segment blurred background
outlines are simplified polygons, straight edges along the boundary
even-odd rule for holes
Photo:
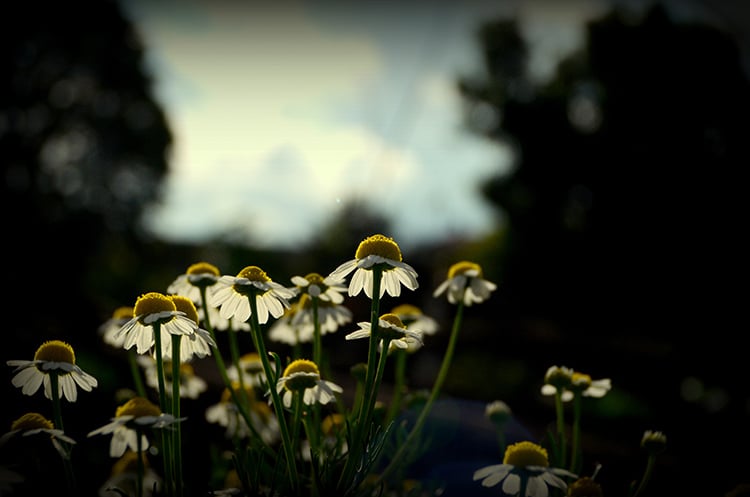
[[[586,473],[599,461],[605,495],[626,495],[629,481],[639,477],[646,460],[639,446],[643,430],[662,430],[669,442],[647,495],[724,495],[750,479],[747,474],[750,402],[742,309],[746,199],[743,170],[750,164],[749,14],[743,1],[627,2],[280,2],[271,7],[250,2],[158,2],[105,0],[77,4],[25,2],[3,17],[0,50],[5,73],[0,94],[0,140],[6,287],[3,359],[30,359],[43,340],[62,339],[74,346],[78,365],[99,379],[99,388],[62,407],[67,432],[80,443],[75,457],[88,469],[87,490],[94,492],[108,474],[107,441],[84,436],[115,413],[114,391],[130,379],[122,354],[103,345],[96,330],[115,310],[149,291],[162,291],[192,263],[205,260],[231,275],[248,265],[260,265],[276,281],[290,286],[290,276],[329,272],[352,257],[360,240],[376,232],[393,235],[419,276],[419,290],[382,304],[412,303],[439,321],[441,329],[413,359],[410,380],[415,388],[430,388],[447,341],[454,308],[431,295],[452,263],[462,259],[478,262],[498,288],[489,303],[468,309],[445,395],[480,404],[504,399],[524,427],[541,439],[555,412],[539,391],[547,367],[561,364],[614,383],[607,397],[584,405]],[[41,393],[28,398],[10,384],[10,366],[3,384],[2,431],[27,410],[52,414]],[[329,343],[343,383],[354,358],[342,337],[332,334]],[[196,450],[190,462],[196,487],[208,480],[208,451]],[[364,299],[349,299],[357,322],[368,313]],[[198,416],[215,398],[187,402]],[[209,442],[196,432],[194,446],[208,449]]]

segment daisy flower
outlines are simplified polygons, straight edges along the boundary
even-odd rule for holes
[[[416,345],[411,342],[417,342],[418,345],[422,345],[422,333],[416,330],[408,330],[399,318],[394,314],[389,313],[379,316],[377,335],[380,340],[379,345],[382,349],[382,342],[385,337],[390,340],[389,347],[394,347],[402,349],[407,349]],[[367,338],[371,336],[371,323],[367,322],[359,322],[359,330],[346,335],[345,339],[348,340]]]
[[[304,404],[311,405],[315,403],[326,404],[335,399],[335,393],[340,393],[343,391],[341,387],[333,382],[322,380],[317,365],[312,361],[301,359],[297,359],[290,363],[284,371],[282,377],[278,380],[276,388],[278,393],[284,392],[282,401],[285,407],[289,408],[292,404],[292,400],[294,392],[301,392]]]
[[[323,301],[338,304],[342,303],[344,299],[343,294],[347,290],[342,277],[331,276],[323,277],[317,273],[311,273],[303,277],[301,276],[294,276],[290,279],[296,286],[295,291],[299,294],[305,294]]]
[[[250,298],[256,299],[258,324],[267,323],[269,314],[275,318],[279,318],[289,306],[288,300],[295,296],[294,290],[288,289],[279,284],[272,281],[263,270],[256,266],[247,266],[238,273],[236,277],[230,276],[221,276],[216,284],[215,291],[212,299],[209,303],[215,307],[220,307],[220,315],[225,319],[235,319],[241,322],[247,321],[251,314]]]
[[[611,380],[607,378],[599,380],[592,380],[589,375],[575,371],[569,368],[563,367],[551,366],[545,376],[545,383],[541,389],[542,395],[549,396],[554,395],[559,389],[563,401],[567,402],[572,400],[577,393],[587,397],[601,398],[611,389]]]
[[[197,399],[201,393],[205,392],[207,388],[207,382],[196,374],[192,365],[186,362],[180,362],[180,397],[184,397],[193,399]],[[147,384],[158,391],[158,371],[156,359],[152,356],[148,355],[142,355],[137,357],[137,361],[144,370],[144,374]],[[165,390],[167,395],[172,395],[172,385],[173,377],[171,361],[164,361]]]
[[[349,296],[356,296],[364,289],[365,294],[371,299],[373,295],[373,276],[372,269],[377,266],[383,269],[379,295],[381,298],[386,290],[390,296],[399,297],[402,285],[411,290],[418,288],[417,273],[411,266],[403,262],[400,248],[394,240],[381,234],[376,234],[367,238],[360,243],[355,254],[355,258],[340,265],[329,277],[336,279],[343,279],[354,270],[354,274],[349,284],[348,292]]]
[[[665,450],[667,442],[667,438],[662,431],[658,431],[646,430],[643,435],[641,442],[641,447],[645,449],[650,454],[657,454]]]
[[[136,300],[132,318],[115,334],[114,339],[118,340],[124,336],[123,348],[130,349],[135,345],[138,353],[143,354],[149,351],[155,344],[154,333],[154,325],[158,324],[163,337],[174,335],[190,336],[195,335],[198,326],[194,319],[186,316],[184,312],[177,310],[175,302],[171,297],[157,292],[150,292],[141,296]],[[171,340],[162,340],[162,351],[166,353],[167,343],[171,357]]]
[[[194,332],[184,336],[180,343],[180,361],[190,361],[194,356],[201,357],[205,357],[211,354],[211,347],[217,346],[216,344],[208,331],[198,327],[199,318],[195,305],[189,298],[179,295],[171,295],[170,298],[175,305],[177,311],[182,313],[196,325]],[[171,360],[173,351],[171,341],[165,329],[162,333],[162,357],[166,360]]]
[[[523,486],[526,492],[520,497],[548,497],[550,486],[566,492],[567,484],[561,477],[578,478],[575,474],[563,469],[550,467],[547,452],[544,448],[531,442],[523,441],[507,446],[502,464],[488,466],[477,470],[473,476],[474,481],[480,480],[483,487],[493,487],[502,483],[501,489],[504,495],[518,496]]]
[[[50,436],[54,441],[59,440],[72,445],[76,443],[73,439],[65,435],[63,430],[55,429],[53,423],[42,415],[35,412],[28,412],[12,422],[10,431],[4,434],[0,438],[0,446],[4,445],[11,439],[17,436],[28,437],[42,434]]]
[[[481,266],[475,263],[467,261],[462,261],[452,265],[449,269],[446,280],[440,284],[433,294],[435,298],[446,292],[448,300],[452,305],[461,302],[468,307],[475,303],[480,303],[488,299],[492,291],[496,290],[497,286],[493,283],[484,279]]]
[[[124,336],[119,336],[116,340],[115,337],[120,328],[130,320],[133,316],[133,306],[122,306],[115,309],[115,310],[110,318],[103,323],[99,328],[99,332],[104,342],[118,349],[123,348],[124,342]]]
[[[237,383],[240,379],[240,370],[242,373],[243,384],[251,386],[264,388],[267,383],[263,365],[259,355],[253,351],[245,354],[239,358],[239,366],[234,364],[227,368],[227,376],[232,381]],[[275,367],[275,363],[271,363],[272,371]]]
[[[219,269],[215,266],[206,262],[198,262],[188,267],[185,274],[179,275],[167,288],[167,293],[180,295],[188,298],[198,305],[202,305],[201,288],[206,290],[207,300],[210,300],[215,285],[218,281],[220,277]]]
[[[425,335],[432,335],[436,333],[438,329],[438,322],[433,318],[424,314],[420,308],[410,304],[402,304],[395,307],[390,311],[397,316],[407,328],[420,330]]]
[[[77,386],[86,391],[91,391],[98,383],[96,378],[85,372],[75,364],[75,354],[73,349],[68,343],[58,340],[51,340],[43,343],[37,350],[33,360],[10,360],[6,362],[7,365],[16,367],[12,381],[13,385],[22,389],[22,393],[26,395],[33,395],[43,383],[45,397],[52,400],[52,381],[50,377],[53,374],[57,376],[58,382],[58,398],[64,397],[69,401],[74,403],[77,399]]]
[[[227,438],[246,438],[250,436],[251,431],[233,400],[229,389],[225,387],[219,402],[208,407],[205,412],[205,417],[208,422],[217,424],[225,428],[225,434]],[[245,386],[245,392],[249,401],[249,416],[253,426],[265,443],[270,444],[275,443],[280,438],[280,430],[278,421],[267,404],[256,400],[254,389]],[[239,383],[233,382],[233,388],[236,394],[240,389]]]
[[[237,319],[229,319],[221,317],[220,308],[209,306],[207,307],[208,315],[208,319],[205,314],[204,306],[201,306],[198,310],[198,314],[201,321],[205,323],[207,319],[213,328],[214,331],[225,331],[230,330],[234,332],[244,331],[247,332],[251,331],[251,327],[249,323],[245,321],[241,321]]]
[[[186,418],[177,419],[172,415],[162,413],[158,406],[152,403],[148,399],[141,397],[134,397],[116,409],[115,417],[111,418],[111,422],[90,432],[88,437],[100,434],[112,434],[109,453],[110,457],[121,457],[129,449],[138,453],[138,438],[140,434],[140,450],[145,451],[150,446],[144,432],[146,428],[165,428]]]

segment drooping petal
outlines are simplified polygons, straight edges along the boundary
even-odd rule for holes
[[[502,488],[503,492],[510,495],[515,495],[519,494],[520,490],[521,482],[520,476],[514,473],[509,473],[503,481]]]

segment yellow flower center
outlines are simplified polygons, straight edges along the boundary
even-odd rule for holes
[[[391,313],[402,316],[406,315],[411,316],[418,316],[423,314],[421,310],[417,307],[413,305],[409,304],[402,304],[397,306],[392,309]]]
[[[189,318],[197,324],[199,321],[197,310],[192,300],[186,297],[179,295],[172,295],[171,298],[175,306],[177,311],[185,312],[187,318]]]
[[[263,282],[263,283],[271,281],[264,270],[256,266],[247,266],[240,271],[237,275],[238,278],[244,278],[253,281]]]
[[[574,372],[571,377],[571,388],[576,391],[582,392],[590,387],[592,383],[592,379],[589,375],[582,373]]]
[[[449,268],[448,275],[448,279],[452,279],[456,276],[464,274],[470,271],[477,271],[477,277],[482,277],[482,271],[481,266],[475,263],[467,261],[461,261],[454,264]]]
[[[112,317],[117,320],[128,319],[132,318],[134,310],[132,306],[123,306],[116,309],[113,313]]]
[[[134,316],[145,316],[167,311],[167,312],[176,310],[175,304],[170,297],[157,292],[150,292],[143,295],[138,298],[134,307]]]
[[[401,319],[395,314],[391,313],[381,315],[379,319],[385,321],[390,324],[399,328],[405,328],[405,327]]]
[[[324,279],[320,274],[316,273],[311,273],[303,277],[310,283],[308,284],[322,286],[324,285]]]
[[[215,276],[219,276],[220,272],[218,268],[210,263],[204,262],[200,262],[191,265],[187,270],[186,274],[191,275],[196,275],[207,274]]]
[[[317,366],[313,361],[302,359],[297,359],[290,363],[283,372],[283,377],[290,377],[295,374],[306,373],[304,375],[287,379],[284,384],[285,388],[291,391],[302,390],[314,387],[319,379],[319,370]]]
[[[75,364],[75,356],[73,348],[68,344],[59,340],[51,340],[43,343],[37,350],[33,359],[50,362],[63,362],[71,364]]]
[[[356,260],[362,259],[370,255],[375,255],[398,262],[402,262],[402,255],[398,244],[391,238],[381,234],[377,234],[369,237],[362,241],[359,245],[355,255]]]
[[[131,415],[136,418],[144,416],[159,416],[161,412],[159,407],[151,402],[147,399],[142,397],[134,397],[117,408],[115,416],[118,417],[127,415]]]
[[[548,453],[544,448],[534,443],[526,441],[523,441],[518,443],[510,445],[506,448],[503,463],[512,465],[516,467],[538,466],[545,467],[549,467]]]
[[[54,427],[53,423],[40,414],[35,412],[31,412],[23,415],[12,423],[11,430],[23,430],[23,431],[35,429],[53,429]]]

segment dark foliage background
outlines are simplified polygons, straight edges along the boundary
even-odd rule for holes
[[[618,9],[588,25],[586,49],[561,63],[554,79],[542,86],[531,81],[526,71],[528,49],[514,20],[489,20],[477,30],[488,77],[457,76],[457,90],[465,97],[467,126],[490,139],[512,144],[519,158],[512,172],[484,184],[483,195],[506,215],[507,223],[490,238],[420,247],[404,257],[420,274],[420,289],[408,298],[439,321],[443,329],[413,361],[412,385],[429,388],[446,342],[453,310],[431,296],[450,264],[462,258],[479,262],[499,288],[491,303],[468,311],[445,395],[481,403],[503,398],[527,430],[541,438],[554,416],[551,404],[537,393],[547,367],[556,363],[613,380],[614,390],[602,400],[586,404],[584,450],[588,474],[599,461],[605,495],[625,495],[630,480],[639,476],[646,460],[638,445],[644,429],[663,430],[670,440],[647,495],[723,495],[748,479],[748,393],[742,310],[746,198],[743,177],[749,161],[750,89],[736,35],[708,24],[677,21],[658,5],[638,19]],[[162,290],[192,263],[205,259],[231,275],[250,263],[259,265],[283,284],[293,275],[329,271],[352,256],[360,240],[375,232],[388,232],[388,220],[349,204],[318,238],[296,252],[259,250],[220,239],[200,246],[174,246],[144,236],[137,222],[144,206],[159,199],[159,184],[168,170],[171,132],[143,65],[144,46],[115,1],[81,2],[76,9],[56,3],[22,2],[0,22],[0,62],[7,72],[0,82],[0,147],[6,284],[3,359],[30,359],[43,340],[62,339],[74,345],[79,366],[99,378],[100,387],[62,408],[67,432],[80,441],[75,457],[86,492],[93,493],[110,471],[106,439],[86,439],[84,435],[114,415],[116,388],[130,381],[124,357],[98,341],[96,328],[120,305],[132,305],[140,293]],[[189,476],[197,495],[204,495],[213,451],[208,432],[187,432]],[[11,385],[7,368],[0,427],[30,410],[51,415],[49,404],[40,394],[27,398]],[[344,384],[353,353],[341,335],[331,339],[332,361]],[[185,401],[198,417],[213,399]],[[354,301],[355,320],[367,314],[366,302]],[[208,361],[202,367],[213,387],[220,388]]]

